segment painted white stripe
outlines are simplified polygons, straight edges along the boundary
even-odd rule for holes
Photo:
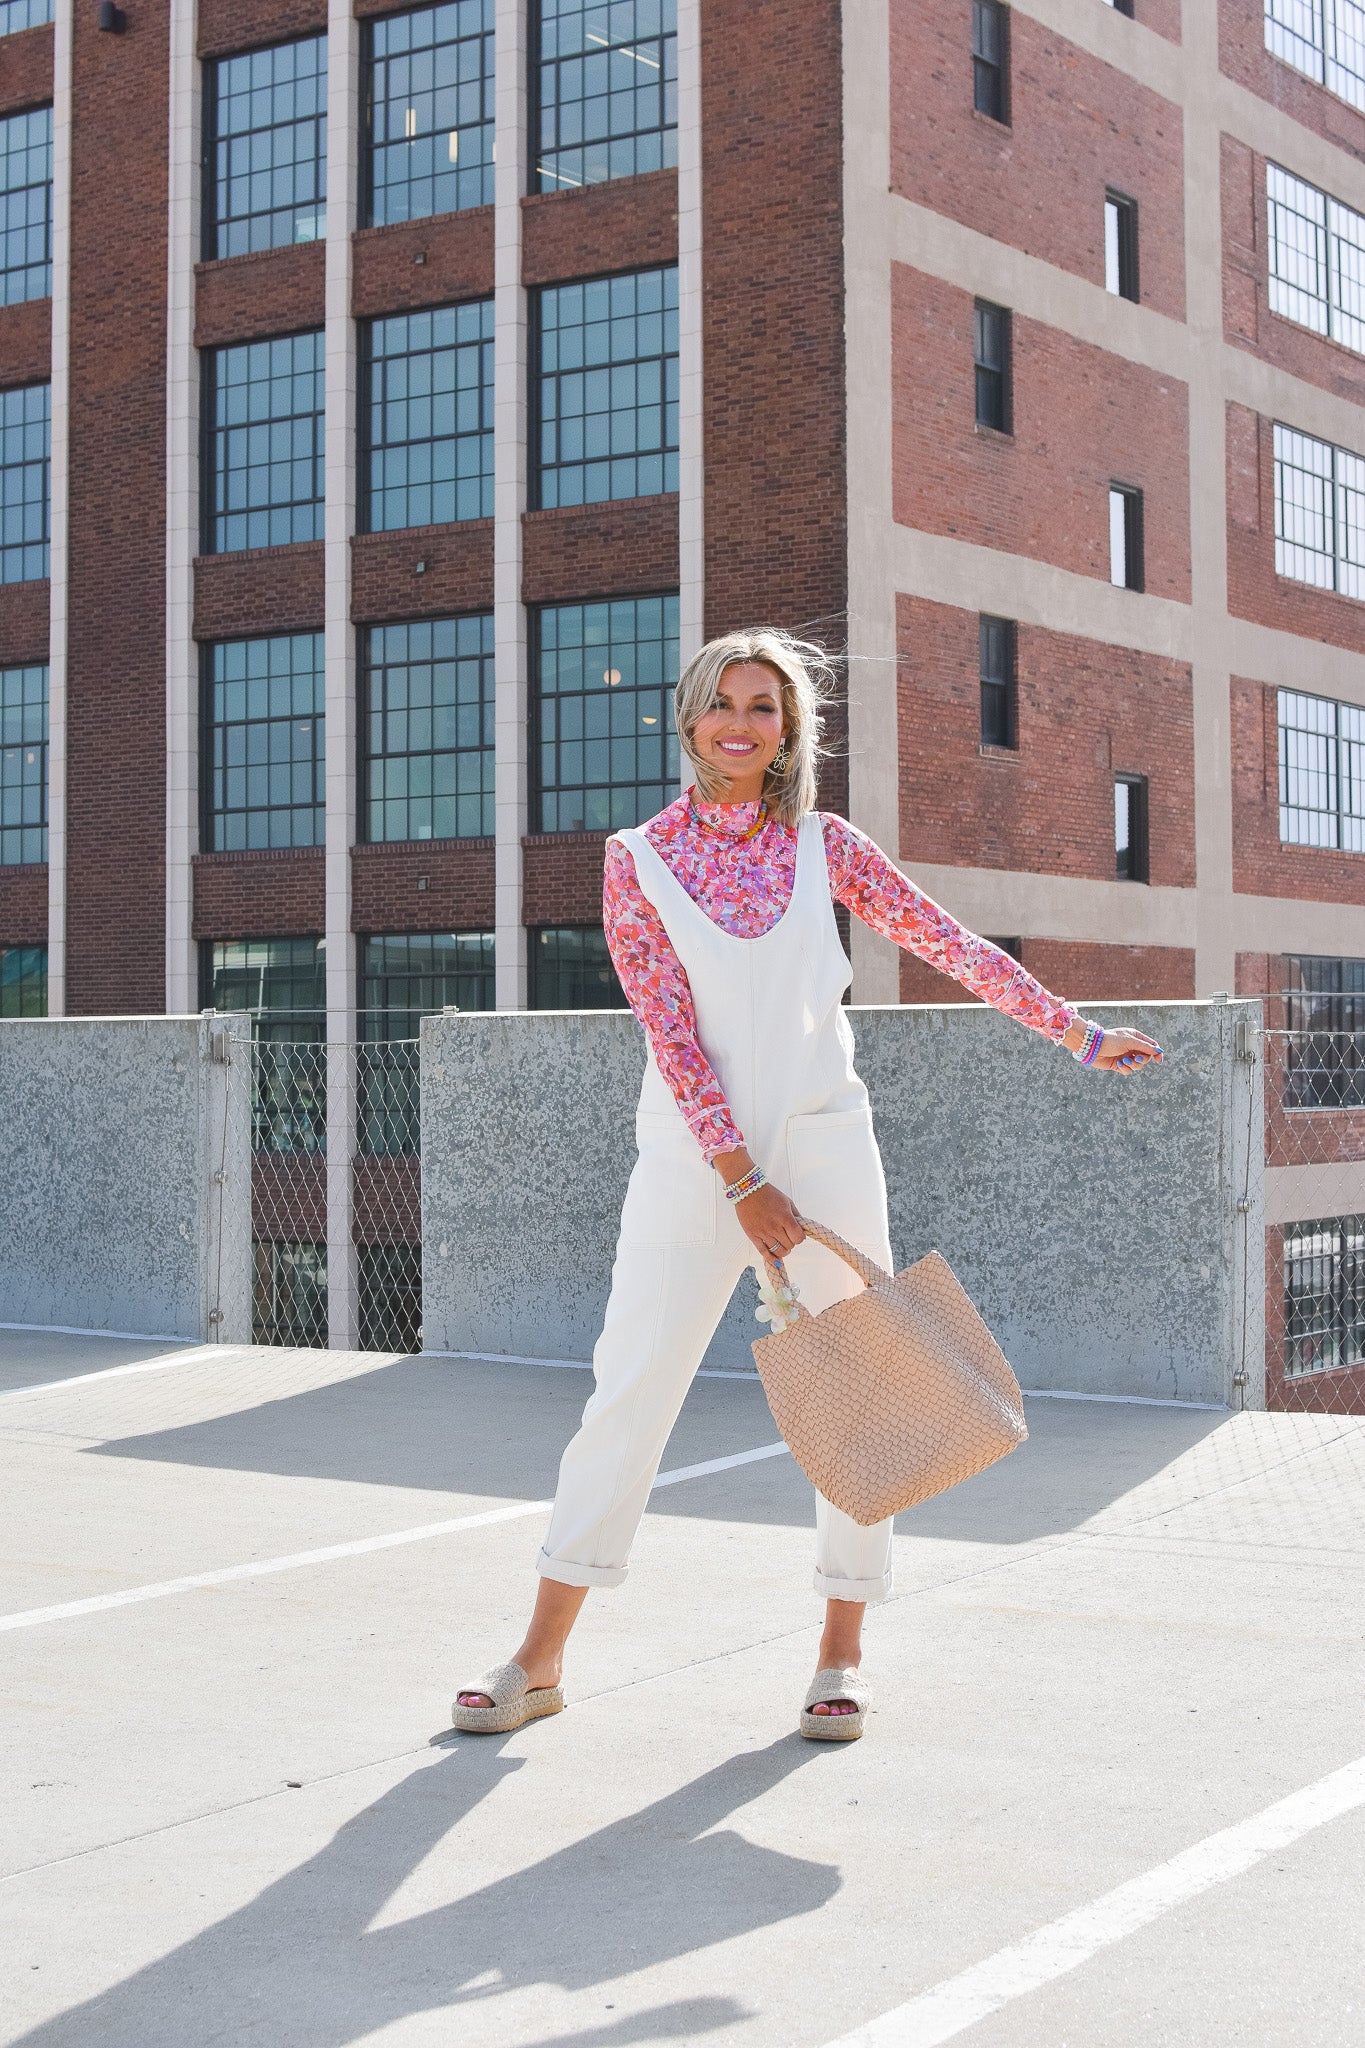
[[[828,2048],[936,2048],[1017,1999],[1071,1972],[1097,1954],[1210,1888],[1241,1875],[1266,1858],[1327,1823],[1365,1805],[1365,1760],[1364,1756],[1242,1822],[1214,1834],[1167,1861],[844,2036]]]
[[[38,1334],[64,1334],[117,1339],[122,1340],[173,1343],[178,1341],[172,1333],[133,1332],[76,1326],[37,1325],[13,1322],[0,1322],[0,1330],[23,1332]]]
[[[1142,1405],[1204,1412],[1231,1413],[1224,1404],[1187,1401],[1157,1397],[1147,1397],[1094,1393],[1084,1393],[1065,1390],[1044,1390],[1022,1388],[1021,1392],[1025,1398],[1047,1398],[1073,1401],[1127,1405]]]
[[[220,1364],[236,1357],[249,1347],[220,1347],[201,1344],[161,1355],[156,1358],[67,1376],[56,1380],[7,1389],[0,1392],[0,1401],[44,1393],[66,1387],[167,1369],[191,1362]]]
[[[468,1351],[426,1350],[420,1355],[425,1358],[453,1358],[495,1363],[539,1366],[553,1369],[592,1370],[592,1361],[576,1361],[509,1354],[491,1354]],[[758,1376],[755,1370],[701,1368],[694,1377],[701,1378],[737,1379],[757,1383]]]
[[[444,1521],[278,1557],[254,1561],[33,1610],[0,1616],[0,1632],[31,1628],[193,1591],[211,1588],[337,1561],[452,1535],[467,1530],[549,1513],[551,1501],[519,1502]],[[655,1487],[667,1486],[785,1453],[788,1447],[780,1442],[657,1475]]]

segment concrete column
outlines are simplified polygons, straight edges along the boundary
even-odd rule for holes
[[[199,542],[199,362],[194,343],[195,263],[200,253],[201,78],[197,54],[197,4],[186,0],[170,12],[168,195],[166,567],[166,718],[167,722],[165,999],[168,1014],[189,1013],[198,1007],[196,950],[192,932],[193,898],[192,854],[198,849],[198,737],[199,663],[193,635],[194,560]]]
[[[48,675],[48,1013],[55,1018],[66,1014],[66,821],[69,444],[70,212],[71,189],[73,0],[54,0],[52,251],[50,402],[50,595]]]
[[[348,0],[329,0],[327,241],[326,245],[325,604],[325,828],[327,1060],[328,1343],[334,1348],[354,1348],[358,1335],[357,1265],[352,1237],[352,1153],[355,1123],[356,950],[351,930],[351,855],[356,823],[355,635],[350,619],[351,545],[356,513],[356,345],[351,310],[352,235],[355,230],[359,120],[359,29]]]
[[[526,112],[527,12],[523,0],[499,0],[496,8],[494,568],[496,778],[495,790],[495,934],[496,1002],[499,1009],[523,1009],[527,1001],[527,945],[522,919],[522,839],[528,819],[528,635],[522,596],[522,513],[526,506],[528,397],[527,297],[521,281],[521,199],[526,189],[528,137]]]
[[[843,107],[846,314],[848,689],[849,816],[894,859],[899,855],[899,749],[896,678],[896,633],[890,421],[892,416],[890,241],[887,231],[887,197],[890,185],[888,0],[844,0]],[[899,1001],[899,950],[855,919],[852,923],[853,998],[862,1005]]]
[[[705,642],[704,579],[704,482],[702,164],[700,36],[700,0],[677,0],[678,125],[679,394],[680,659],[684,664]]]

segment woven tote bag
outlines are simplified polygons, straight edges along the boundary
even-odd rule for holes
[[[973,1476],[1027,1439],[1020,1387],[1004,1355],[948,1264],[936,1250],[894,1277],[829,1229],[801,1217],[806,1234],[840,1256],[866,1284],[863,1292],[812,1314],[798,1306],[796,1322],[753,1343],[754,1358],[775,1420],[794,1457],[819,1492],[861,1525],[869,1526]],[[770,1285],[783,1285],[783,1271],[767,1263]]]

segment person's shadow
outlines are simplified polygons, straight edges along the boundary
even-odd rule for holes
[[[837,1868],[756,1846],[720,1822],[820,1755],[793,1733],[763,1749],[738,1754],[666,1797],[450,1904],[376,1930],[372,1924],[401,1883],[441,1844],[456,1886],[461,1877],[458,1823],[511,1772],[527,1766],[489,1738],[451,1739],[440,1762],[421,1766],[343,1827],[326,1847],[237,1911],[126,1980],[18,2037],[12,2048],[201,2048],[201,2044],[260,2042],[271,2048],[340,2048],[413,2014],[483,2001],[512,1989],[546,1982],[576,1992],[821,1907],[840,1888]],[[587,2048],[700,2034],[745,2018],[743,2005],[713,1994],[542,2041]],[[470,2013],[469,2036],[490,2024]]]

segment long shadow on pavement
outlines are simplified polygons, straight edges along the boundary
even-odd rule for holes
[[[205,2048],[208,2043],[260,2041],[272,2048],[336,2048],[420,2013],[471,2006],[466,2038],[497,2039],[497,2023],[486,2002],[511,1990],[547,1983],[577,1993],[825,1906],[840,1886],[836,1868],[754,1845],[721,1822],[821,1756],[793,1733],[760,1750],[737,1754],[671,1794],[467,1896],[394,1925],[371,1926],[395,1891],[442,1844],[452,1890],[462,1879],[458,1825],[512,1772],[528,1766],[488,1738],[452,1739],[440,1762],[420,1767],[345,1825],[319,1853],[265,1889],[252,1902],[112,1988],[27,2032],[12,2048]],[[616,2048],[635,2041],[693,2036],[745,2018],[740,2002],[713,1992],[575,2033],[545,2037],[540,2048]]]

